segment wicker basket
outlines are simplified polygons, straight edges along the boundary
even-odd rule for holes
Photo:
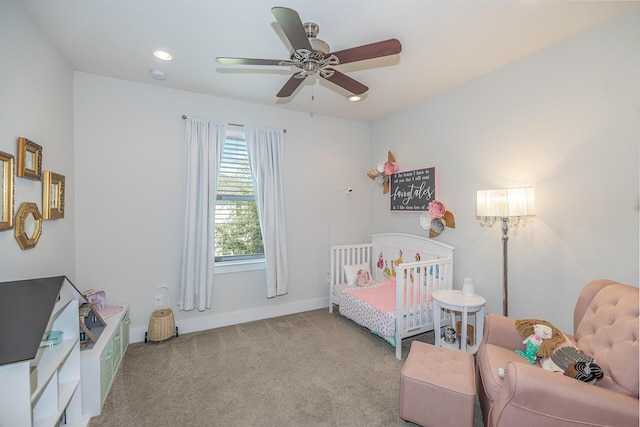
[[[172,337],[175,332],[175,321],[173,313],[170,308],[165,308],[163,309],[159,309],[152,312],[150,317],[147,338],[151,341],[163,341]]]

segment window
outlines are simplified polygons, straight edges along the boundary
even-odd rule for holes
[[[215,217],[215,231],[216,235],[215,262],[264,259],[264,252],[261,233],[249,163],[246,144],[243,136],[227,136],[224,147],[218,176],[217,195]]]

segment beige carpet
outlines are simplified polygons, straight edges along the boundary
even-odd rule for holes
[[[414,426],[398,416],[400,373],[403,363],[395,358],[395,349],[383,340],[336,313],[323,309],[179,336],[162,343],[138,343],[130,345],[118,371],[101,415],[91,420],[90,427],[123,426],[266,426]],[[433,343],[433,332],[413,338]],[[476,427],[484,426],[476,404]],[[403,360],[408,352],[410,339],[403,342]],[[441,408],[453,412],[456,408]]]

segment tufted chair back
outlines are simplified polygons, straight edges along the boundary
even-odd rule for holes
[[[639,292],[638,288],[606,280],[596,280],[587,284],[581,293],[574,310],[574,337],[577,345],[581,350],[595,358],[596,362],[603,370],[604,378],[596,383],[600,386],[637,398],[639,394],[639,346],[638,342],[639,322]]]

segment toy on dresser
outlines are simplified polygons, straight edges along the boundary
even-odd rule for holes
[[[79,310],[80,339],[81,347],[88,347],[92,342],[95,343],[99,337],[100,329],[106,326],[106,322],[100,313],[99,307],[103,307],[106,301],[105,292],[98,292],[94,290],[89,290],[84,293],[85,300],[88,301],[80,305]]]
[[[95,343],[98,338],[102,328],[106,326],[106,319],[121,311],[124,306],[108,306],[106,303],[106,295],[104,291],[98,291],[91,289],[84,292],[83,295],[87,302],[82,304],[79,309],[80,329],[80,340],[83,347],[88,347],[91,342]]]

